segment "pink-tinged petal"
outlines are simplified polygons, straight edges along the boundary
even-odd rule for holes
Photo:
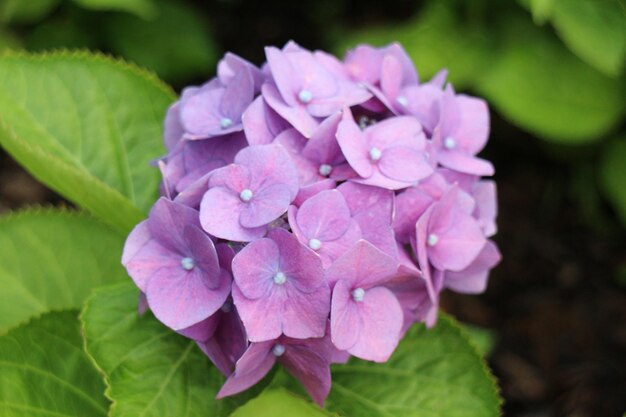
[[[258,382],[269,372],[276,362],[276,358],[271,352],[274,342],[266,342],[264,343],[252,343],[240,359],[236,363],[235,371],[229,377],[221,388],[216,397],[218,399],[237,394],[249,388]]]
[[[389,223],[379,218],[370,218],[364,214],[359,216],[355,219],[359,225],[361,232],[361,237],[372,244],[377,248],[393,258],[397,258],[397,246],[394,233]]]
[[[365,132],[368,138],[368,144],[372,147],[378,147],[381,151],[388,148],[399,146],[404,146],[412,148],[417,151],[421,151],[425,149],[426,141],[421,124],[414,117],[408,116],[400,116],[384,120],[366,128]]]
[[[210,176],[208,184],[210,188],[217,187],[224,187],[229,189],[235,194],[239,194],[243,189],[250,188],[251,176],[249,169],[241,165],[231,164],[229,165],[214,171]]]
[[[371,160],[369,158],[369,149],[365,140],[365,136],[353,119],[348,109],[344,113],[344,117],[338,127],[337,134],[337,140],[344,156],[352,168],[363,178],[369,178],[374,171]]]
[[[243,112],[252,101],[254,94],[254,81],[250,72],[245,70],[241,70],[236,73],[226,87],[220,103],[220,114],[229,118],[235,124],[239,124]]]
[[[235,75],[241,71],[245,71],[250,74],[254,82],[254,91],[259,91],[261,86],[265,80],[265,77],[261,70],[253,64],[233,53],[227,52],[222,59],[218,62],[217,71],[218,78],[223,85],[228,85],[235,80]]]
[[[210,339],[215,331],[219,322],[219,314],[213,314],[213,315],[201,321],[186,328],[178,330],[177,332],[182,335],[193,340],[200,342],[206,341]]]
[[[261,145],[250,146],[240,151],[235,158],[235,163],[246,167],[250,172],[251,177],[250,190],[255,191],[274,184],[282,184],[289,190],[292,200],[297,195],[298,189],[298,177],[297,170],[288,153],[282,146],[275,144]]]
[[[361,321],[359,336],[356,343],[348,350],[351,354],[362,359],[378,362],[386,362],[394,351],[399,341],[403,323],[403,314],[402,309],[397,299],[389,289],[382,287],[377,287],[366,290],[362,302],[356,303]]]
[[[315,344],[310,341],[305,343],[298,341],[294,343],[286,345],[285,353],[277,359],[287,370],[289,373],[299,380],[313,400],[321,407],[324,407],[324,402],[330,391],[331,385],[331,381],[330,362],[328,356],[328,346],[318,346],[325,342],[321,341]]]
[[[147,299],[147,297],[143,291],[140,291],[138,299],[138,306],[137,310],[139,315],[143,315],[144,313],[148,311],[149,307]]]
[[[267,296],[274,284],[272,280],[274,276],[280,269],[280,256],[279,247],[272,239],[264,238],[255,241],[245,246],[234,258],[232,262],[232,267],[234,279],[237,287],[245,298],[252,300]]]
[[[390,190],[400,190],[409,187],[415,183],[413,182],[406,182],[392,179],[384,175],[377,169],[375,169],[370,177],[366,178],[355,178],[351,180],[355,182],[364,185],[376,186]]]
[[[288,295],[285,287],[273,283],[270,277],[271,288],[269,292],[264,297],[252,300],[246,298],[236,284],[232,288],[233,301],[236,306],[246,331],[248,338],[251,342],[259,342],[276,339],[283,333],[283,311]]]
[[[154,239],[150,239],[131,257],[125,265],[128,273],[141,291],[146,292],[150,280],[157,274],[165,274],[171,272],[175,274],[181,271],[181,263],[182,256],[175,253],[160,244]]]
[[[445,83],[448,76],[448,70],[444,68],[440,70],[426,83],[425,84],[434,86],[440,88],[438,89],[443,89]]]
[[[350,210],[351,215],[355,218],[367,217],[369,219],[378,218],[390,225],[394,210],[394,192],[376,187],[363,185],[348,181],[340,185],[338,189],[343,195]]]
[[[380,69],[384,55],[383,51],[378,48],[374,48],[368,45],[358,45],[357,47],[347,52],[344,60],[345,62],[345,67],[350,76],[355,80],[364,82],[371,85],[377,84],[380,79]]]
[[[274,85],[266,83],[263,86],[262,90],[263,96],[267,104],[277,113],[307,138],[311,137],[319,124],[319,123],[314,117],[310,115],[304,107],[298,106],[291,107],[283,101]]]
[[[208,190],[204,195],[200,204],[200,221],[204,230],[210,234],[217,237],[228,240],[244,242],[255,240],[263,236],[266,231],[266,227],[248,228],[241,226],[239,219],[240,214],[244,207],[244,205],[239,196],[234,194],[224,187],[216,187]]]
[[[289,152],[290,156],[298,155],[301,154],[303,149],[307,143],[307,139],[300,133],[295,129],[290,128],[281,132],[274,140]]]
[[[285,301],[281,319],[283,324],[282,329],[285,335],[293,338],[304,339],[314,337],[322,337],[325,333],[328,316],[330,309],[330,289],[326,284],[318,286],[316,290],[310,293],[304,293],[297,290],[288,289],[288,297]],[[323,273],[320,267],[319,276],[323,277]],[[289,274],[286,280],[291,280]]]
[[[174,202],[194,208],[199,210],[201,200],[208,188],[209,177],[211,176],[213,172],[211,172],[199,178],[189,185],[183,190],[174,198]]]
[[[248,343],[244,328],[234,306],[231,303],[228,310],[224,309],[229,302],[228,300],[219,313],[219,323],[212,337],[206,341],[198,344],[201,349],[225,376],[229,376],[233,371],[236,363],[247,349]]]
[[[331,323],[331,336],[334,346],[341,351],[347,351],[355,345],[359,337],[362,326],[361,318],[359,314],[357,303],[352,298],[351,292],[352,288],[348,282],[344,280],[340,280],[335,283],[332,295],[332,299],[330,319]]]
[[[330,190],[334,189],[336,184],[335,180],[331,179],[325,179],[305,186],[301,186],[297,196],[293,203],[296,206],[300,206],[307,200],[317,194],[321,192],[326,190]]]
[[[331,354],[331,364],[346,364],[349,360],[351,356],[348,351],[343,351],[338,349],[333,346],[333,348]]]
[[[269,234],[268,237],[274,241],[280,250],[279,261],[279,270],[285,274],[289,283],[295,287],[298,291],[306,294],[320,291],[325,292],[324,288],[327,287],[326,281],[323,275],[323,270],[320,261],[316,255],[299,243],[296,237],[292,234],[283,229],[272,229]]]
[[[181,253],[187,251],[187,246],[181,233],[185,226],[190,225],[199,226],[198,212],[191,208],[174,202],[165,198],[161,197],[152,208],[147,223],[152,237],[171,250]]]
[[[132,259],[152,238],[152,236],[148,227],[147,220],[144,220],[135,226],[127,238],[124,247],[121,262],[125,267]]]
[[[470,154],[475,155],[483,149],[488,139],[490,123],[488,106],[484,100],[464,95],[457,95],[456,100],[460,113],[460,120],[459,125],[454,134],[454,138],[462,150]]]
[[[180,111],[180,120],[186,131],[194,138],[200,138],[207,137],[218,134],[222,131],[220,124],[220,103],[225,90],[221,87],[212,85],[201,88],[194,94],[183,100]]]
[[[416,255],[418,265],[427,288],[430,300],[437,300],[437,295],[433,283],[433,278],[431,272],[431,267],[429,263],[427,250],[428,228],[434,206],[430,206],[418,220],[415,227],[415,239],[410,240]]]
[[[205,284],[202,276],[203,272],[197,267],[188,272],[181,268],[177,275],[171,271],[165,271],[155,274],[148,283],[147,294],[148,301],[152,311],[159,320],[169,327],[175,330],[180,330],[204,320],[220,308],[228,296],[231,288],[231,277],[226,271],[221,270],[219,286],[213,290],[209,289]]]
[[[485,180],[475,184],[473,195],[476,202],[476,209],[474,214],[478,214],[478,221],[486,237],[490,237],[496,234],[497,230],[497,226],[495,221],[498,214],[496,185],[494,181]]]
[[[439,270],[459,271],[465,268],[478,256],[486,242],[485,238],[479,225],[472,217],[454,205],[458,189],[454,187],[440,202],[435,205],[429,222],[428,231],[429,235],[436,235],[437,243],[428,246],[428,257],[433,266]]]
[[[392,179],[405,182],[414,182],[425,178],[433,173],[433,169],[428,163],[424,153],[411,148],[400,146],[384,149],[378,166],[382,174]]]
[[[397,270],[398,262],[366,241],[360,240],[353,247],[334,262],[326,271],[326,276],[327,280],[331,286],[339,280],[346,280],[351,286],[356,287],[368,288],[375,285],[383,284],[393,276]]]
[[[483,249],[474,261],[468,267],[461,271],[457,272],[447,271],[444,277],[444,285],[448,288],[461,293],[478,294],[483,292],[486,288],[489,271],[500,262],[501,256],[497,246],[491,241],[487,241]]]
[[[302,232],[307,240],[316,238],[322,242],[339,239],[345,233],[350,224],[351,219],[350,212],[345,200],[340,192],[336,190],[329,190],[320,192],[303,203],[297,213],[296,219],[299,228]]]
[[[405,109],[408,113],[416,117],[427,132],[432,133],[437,125],[439,118],[439,101],[443,95],[442,89],[433,85],[426,84],[418,86],[411,86],[404,89],[402,93],[407,102]]]
[[[395,57],[401,65],[402,69],[401,79],[402,77],[402,85],[416,84],[419,82],[418,75],[414,66],[413,62],[407,53],[401,45],[400,43],[394,42],[384,48],[386,55],[391,55]]]
[[[261,189],[255,192],[251,200],[243,207],[239,220],[241,225],[246,228],[252,228],[264,226],[276,219],[286,212],[293,197],[290,190],[287,186],[280,184],[274,184]]]
[[[199,227],[193,226],[186,226],[183,230],[183,237],[189,249],[190,258],[194,261],[195,267],[202,269],[204,273],[202,276],[204,284],[210,289],[216,289],[220,284],[220,269],[216,251],[213,243],[209,236],[204,233]]]
[[[440,164],[446,167],[463,173],[481,176],[490,176],[494,174],[495,170],[491,162],[474,156],[464,154],[458,151],[454,151],[441,150],[437,157]]]
[[[220,267],[227,270],[228,272],[232,274],[232,262],[235,256],[235,253],[232,247],[226,243],[219,243],[215,245],[216,251],[218,258]]]
[[[409,242],[410,238],[415,232],[415,226],[418,219],[434,201],[434,198],[429,194],[425,192],[419,187],[411,187],[396,196],[396,210],[393,224],[393,228],[395,232],[396,239],[400,242],[405,244]]]
[[[334,164],[344,159],[336,139],[336,134],[338,126],[342,118],[342,112],[337,112],[324,120],[313,134],[309,140],[305,142],[305,145],[302,151],[302,155],[318,165],[323,164]]]
[[[337,239],[323,242],[322,247],[315,252],[320,256],[324,268],[328,267],[340,256],[350,249],[362,236],[361,230],[358,224],[355,220],[351,220],[349,225],[345,233]]]
[[[271,109],[264,101],[263,96],[258,96],[245,111],[242,116],[242,121],[246,137],[250,145],[267,144],[271,143],[278,134],[289,127],[289,124]]]
[[[164,123],[164,143],[166,148],[170,153],[174,148],[181,139],[184,133],[183,127],[180,122],[180,103],[178,100],[168,108]]]
[[[266,47],[265,52],[266,58],[278,91],[283,100],[290,106],[298,105],[296,97],[297,91],[301,87],[297,81],[298,79],[298,75],[292,65],[286,54],[275,47]]]
[[[403,70],[401,63],[395,56],[389,54],[385,56],[382,63],[380,84],[383,92],[389,100],[394,100],[398,96],[403,80],[402,74]]]

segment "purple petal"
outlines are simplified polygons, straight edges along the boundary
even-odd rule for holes
[[[468,267],[461,271],[457,272],[447,271],[444,280],[444,285],[448,288],[461,293],[477,294],[481,293],[485,290],[490,269],[491,269],[500,262],[501,256],[497,247],[492,241],[488,241],[481,252],[476,258]]]
[[[360,240],[347,252],[335,261],[326,271],[326,277],[331,287],[337,281],[342,279],[347,281],[351,286],[356,287],[368,288],[375,285],[383,284],[391,278],[396,272],[398,266],[398,262],[366,241]]]
[[[231,81],[226,87],[220,103],[219,110],[221,115],[229,118],[235,124],[240,123],[242,114],[249,104],[252,102],[254,93],[254,82],[251,73],[245,69],[237,72],[233,77]]]
[[[346,159],[352,168],[363,178],[369,178],[374,171],[369,156],[369,149],[366,143],[365,136],[353,119],[348,109],[344,113],[344,117],[338,127],[337,134],[337,140],[342,151]]]
[[[250,145],[265,144],[271,143],[278,134],[289,127],[289,124],[283,119],[273,110],[268,106],[262,96],[258,96],[242,115],[242,121],[246,137]]]
[[[178,329],[178,333],[186,337],[199,342],[207,341],[211,338],[215,331],[219,322],[219,318],[218,315],[214,314],[208,318],[186,328],[179,330]]]
[[[331,312],[330,318],[331,322],[331,333],[332,341],[336,348],[343,351],[347,351],[355,345],[359,337],[361,330],[362,324],[358,309],[357,303],[353,301],[351,293],[352,287],[347,281],[339,279],[335,285],[332,293]]]
[[[303,237],[306,239],[305,243],[314,238],[324,242],[337,239],[345,233],[350,224],[350,211],[345,200],[340,192],[336,190],[329,190],[320,192],[303,203],[297,212],[296,219],[299,230],[303,233]]]
[[[234,258],[232,262],[232,267],[234,279],[237,287],[247,299],[254,300],[268,295],[273,285],[272,279],[279,270],[280,266],[280,256],[279,247],[272,239],[264,238],[255,241],[244,247]]]
[[[252,343],[243,355],[237,362],[235,370],[226,381],[215,398],[219,399],[239,393],[251,387],[261,380],[271,369],[276,361],[276,357],[270,352],[275,342],[266,342],[262,343]]]
[[[232,293],[233,299],[245,328],[248,338],[252,342],[261,342],[278,338],[283,332],[283,307],[288,296],[285,291],[285,287],[279,287],[272,282],[270,277],[271,286],[268,293],[264,297],[252,300],[245,297],[237,285],[233,285]]]
[[[318,121],[306,111],[306,109],[300,106],[292,107],[285,103],[279,94],[278,91],[274,85],[266,83],[262,88],[262,93],[266,103],[277,113],[307,138],[311,137],[318,125]]]
[[[171,152],[182,138],[184,130],[180,122],[180,103],[178,100],[168,108],[164,123],[164,143],[167,150]]]
[[[292,199],[291,191],[287,186],[280,184],[274,184],[256,191],[252,199],[243,208],[239,219],[241,226],[248,228],[252,228],[264,226],[276,219],[286,212]]]
[[[433,170],[426,160],[424,153],[408,147],[398,146],[397,147],[389,148],[384,151],[380,160],[378,166],[383,175],[395,180],[406,182],[414,182],[425,178],[433,173]]]
[[[297,170],[286,150],[281,145],[272,144],[268,145],[260,145],[250,146],[239,152],[235,158],[235,163],[246,167],[250,172],[251,178],[250,189],[254,191],[267,186],[275,184],[282,184],[288,188],[292,199],[297,195],[298,189],[298,177]]]
[[[329,393],[331,385],[331,379],[328,343],[321,339],[310,339],[306,341],[294,340],[293,343],[286,344],[285,353],[278,360],[287,370],[292,375],[299,380],[313,400],[321,407],[324,407],[325,400]]]
[[[451,151],[441,150],[438,155],[438,160],[440,164],[448,168],[464,173],[481,176],[490,176],[494,174],[495,170],[493,166],[489,161],[469,155],[467,155],[457,151]]]
[[[175,252],[185,253],[188,247],[182,235],[185,226],[189,225],[200,226],[199,221],[198,212],[191,208],[161,197],[152,208],[147,223],[152,237],[164,246]]]

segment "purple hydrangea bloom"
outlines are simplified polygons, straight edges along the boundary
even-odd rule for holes
[[[195,343],[227,378],[217,398],[236,394],[259,382],[277,362],[299,380],[313,399],[322,406],[331,386],[330,363],[345,364],[351,356],[382,363],[388,359],[414,322],[435,326],[442,292],[448,290],[470,294],[484,291],[490,271],[502,258],[492,238],[496,232],[497,198],[495,182],[482,177],[493,174],[493,165],[479,156],[489,136],[489,112],[484,100],[455,93],[443,69],[427,82],[420,82],[412,62],[399,43],[380,48],[362,45],[347,54],[343,62],[321,51],[310,52],[291,41],[282,48],[267,47],[267,62],[259,67],[228,52],[218,64],[217,76],[199,87],[185,88],[180,99],[169,107],[164,123],[165,156],[156,162],[163,176],[161,195],[146,220],[136,226],[126,241],[122,262],[140,290],[139,313],[150,309],[161,322]]]
[[[378,362],[386,362],[398,343],[403,322],[403,312],[398,300],[390,290],[384,286],[396,273],[398,265],[397,261],[380,251],[368,242],[361,240],[333,264],[326,272],[328,281],[333,285],[331,315],[331,335],[333,343],[339,350],[345,350],[357,357]]]
[[[213,172],[209,179],[209,189],[203,196],[200,208],[200,222],[207,232],[219,238],[237,241],[249,241],[264,236],[268,224],[285,213],[298,192],[298,181],[296,168],[284,149],[276,145],[256,145],[245,148],[236,155],[234,163]]]
[[[355,122],[350,112],[346,111],[337,131],[337,138],[342,151],[351,167],[356,171],[360,178],[353,180],[361,183],[396,190],[408,187],[414,183],[430,175],[433,171],[425,154],[426,140],[419,122],[414,118],[405,116],[388,119],[367,127],[362,131]]]
[[[245,327],[250,341],[257,342],[276,339],[282,334],[296,338],[323,337],[325,330],[330,302],[328,285],[324,277],[321,262],[315,254],[299,243],[293,235],[279,228],[269,232],[268,237],[252,242],[236,255],[233,261],[233,273],[234,277],[233,298]]]
[[[150,308],[157,318],[174,330],[181,330],[196,324],[212,315],[224,302],[230,293],[231,277],[227,270],[220,268],[214,244],[199,226],[198,215],[195,210],[162,198],[154,206],[148,219],[135,227],[125,244],[122,262],[137,285],[146,295]]]

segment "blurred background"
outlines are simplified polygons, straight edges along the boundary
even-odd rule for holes
[[[444,294],[443,308],[472,327],[488,353],[489,361],[501,384],[505,416],[526,417],[565,416],[576,417],[621,416],[626,410],[626,167],[626,8],[624,0],[428,0],[320,0],[316,1],[170,0],[0,0],[0,49],[39,51],[62,48],[85,48],[119,56],[150,69],[178,90],[187,85],[201,83],[214,75],[216,62],[226,50],[261,64],[265,45],[281,46],[291,38],[306,48],[330,50],[340,56],[359,42],[380,45],[399,40],[414,60],[423,81],[445,66],[457,90],[485,97],[492,110],[492,136],[483,156],[495,162],[500,205],[498,242],[505,258],[493,273],[487,292],[479,297]],[[0,150],[0,213],[33,204],[69,204],[36,181]]]

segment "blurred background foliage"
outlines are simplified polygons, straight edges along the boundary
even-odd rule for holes
[[[626,409],[623,349],[626,341],[619,317],[626,318],[623,293],[626,284],[626,123],[626,0],[318,0],[313,2],[272,0],[0,0],[0,49],[48,50],[62,48],[85,48],[115,55],[149,68],[179,91],[186,85],[202,83],[214,74],[216,63],[224,52],[232,51],[256,63],[263,62],[263,45],[282,45],[291,38],[307,48],[330,50],[340,56],[360,42],[381,46],[399,40],[414,60],[423,81],[445,66],[456,89],[487,98],[493,113],[492,139],[484,154],[496,164],[502,214],[498,239],[505,257],[486,293],[476,302],[450,297],[447,307],[463,319],[497,329],[492,365],[501,378],[509,415],[545,416],[539,411],[560,400],[561,415],[590,416],[616,415]],[[21,202],[0,203],[0,209],[17,207],[33,196],[1,169],[0,196],[25,196]],[[494,345],[493,334],[484,334],[485,345]],[[599,343],[588,336],[600,331]],[[58,197],[50,194],[46,201],[59,202]],[[9,157],[0,155],[3,165]]]

